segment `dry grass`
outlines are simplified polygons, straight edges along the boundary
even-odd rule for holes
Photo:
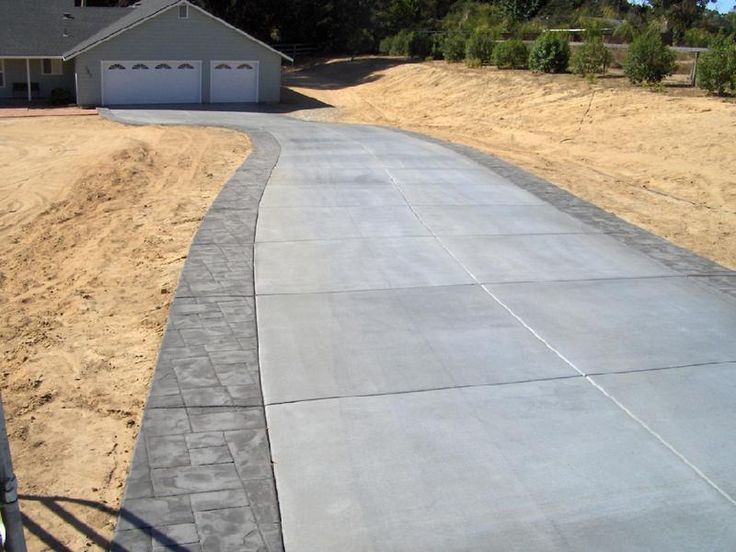
[[[248,153],[249,143],[245,136],[225,130],[172,127],[126,127],[91,116],[0,120],[0,316],[0,341],[2,345],[2,388],[15,464],[22,494],[42,497],[57,496],[91,501],[113,509],[118,506],[172,294],[193,235],[211,200]],[[102,548],[39,501],[23,500],[24,513],[73,551]],[[106,511],[62,501],[59,505],[106,540],[113,532],[115,517]],[[31,550],[48,550],[34,535],[29,534]]]
[[[658,93],[629,85],[623,78],[604,78],[592,83],[572,75],[536,75],[526,71],[500,71],[494,68],[471,69],[439,62],[406,64],[395,60],[361,59],[355,61],[337,60],[292,73],[293,90],[330,105],[336,109],[304,111],[298,116],[396,126],[474,146],[510,161],[635,224],[730,267],[736,269],[736,105],[732,102],[706,96],[694,89],[668,88]]]

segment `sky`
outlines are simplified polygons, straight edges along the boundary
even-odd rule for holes
[[[716,9],[722,13],[726,13],[732,10],[734,6],[734,0],[720,0],[714,5],[709,3],[709,8]]]
[[[716,3],[709,2],[708,9],[715,9],[722,13],[727,13],[734,9],[734,5],[736,4],[736,0],[717,0]],[[646,3],[646,0],[630,0],[631,3],[638,4],[642,4]]]

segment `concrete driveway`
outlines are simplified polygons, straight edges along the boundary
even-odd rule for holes
[[[505,165],[473,159],[443,145],[387,129],[302,122],[267,114],[118,112],[133,121],[207,123],[265,129],[279,141],[282,151],[260,202],[255,240],[255,286],[261,379],[286,550],[298,551],[735,550],[736,534],[736,300],[710,284],[713,280],[733,282],[733,273],[716,266],[699,270],[656,245],[632,247],[633,230],[624,223],[597,222],[588,207],[564,211],[547,201],[557,192],[535,195],[512,182]]]

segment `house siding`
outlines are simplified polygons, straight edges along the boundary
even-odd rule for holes
[[[74,75],[74,62],[63,62],[63,73],[59,75],[42,75],[41,59],[30,59],[30,66],[31,82],[38,83],[39,87],[38,97],[34,93],[34,98],[48,98],[53,88],[66,88],[74,95],[75,90]],[[0,99],[13,99],[13,83],[21,83],[26,84],[26,59],[4,59],[5,86],[0,88]],[[27,99],[27,94],[24,87],[24,93],[14,96],[19,99]]]
[[[102,104],[101,62],[119,60],[202,60],[202,101],[207,104],[210,100],[210,60],[251,60],[260,62],[259,87],[259,102],[278,102],[280,98],[281,76],[281,57],[273,52],[193,8],[189,8],[189,18],[183,19],[178,18],[178,11],[175,7],[75,57],[77,79],[77,102],[81,105],[90,106]]]

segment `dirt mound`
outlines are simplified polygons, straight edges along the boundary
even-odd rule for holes
[[[93,501],[94,507],[63,501],[23,500],[26,515],[74,551],[99,546],[52,510],[61,507],[105,538],[110,537],[115,519],[105,508],[118,505],[169,305],[190,241],[205,211],[224,182],[243,161],[249,146],[247,138],[232,131],[175,127],[127,127],[89,117],[0,121],[0,196],[13,196],[13,208],[0,213],[0,338],[2,357],[2,386],[17,473],[23,495]],[[55,548],[32,538],[31,550]]]
[[[602,78],[592,83],[572,75],[536,75],[526,71],[500,71],[494,68],[469,69],[461,65],[441,62],[411,63],[376,59],[338,60],[292,73],[289,77],[295,91],[335,107],[322,112],[322,118],[391,125],[474,146],[512,162],[637,225],[732,268],[736,268],[736,103],[706,96],[694,89],[668,88],[658,93],[635,87],[620,78]],[[300,116],[319,120],[320,111],[303,111]]]

